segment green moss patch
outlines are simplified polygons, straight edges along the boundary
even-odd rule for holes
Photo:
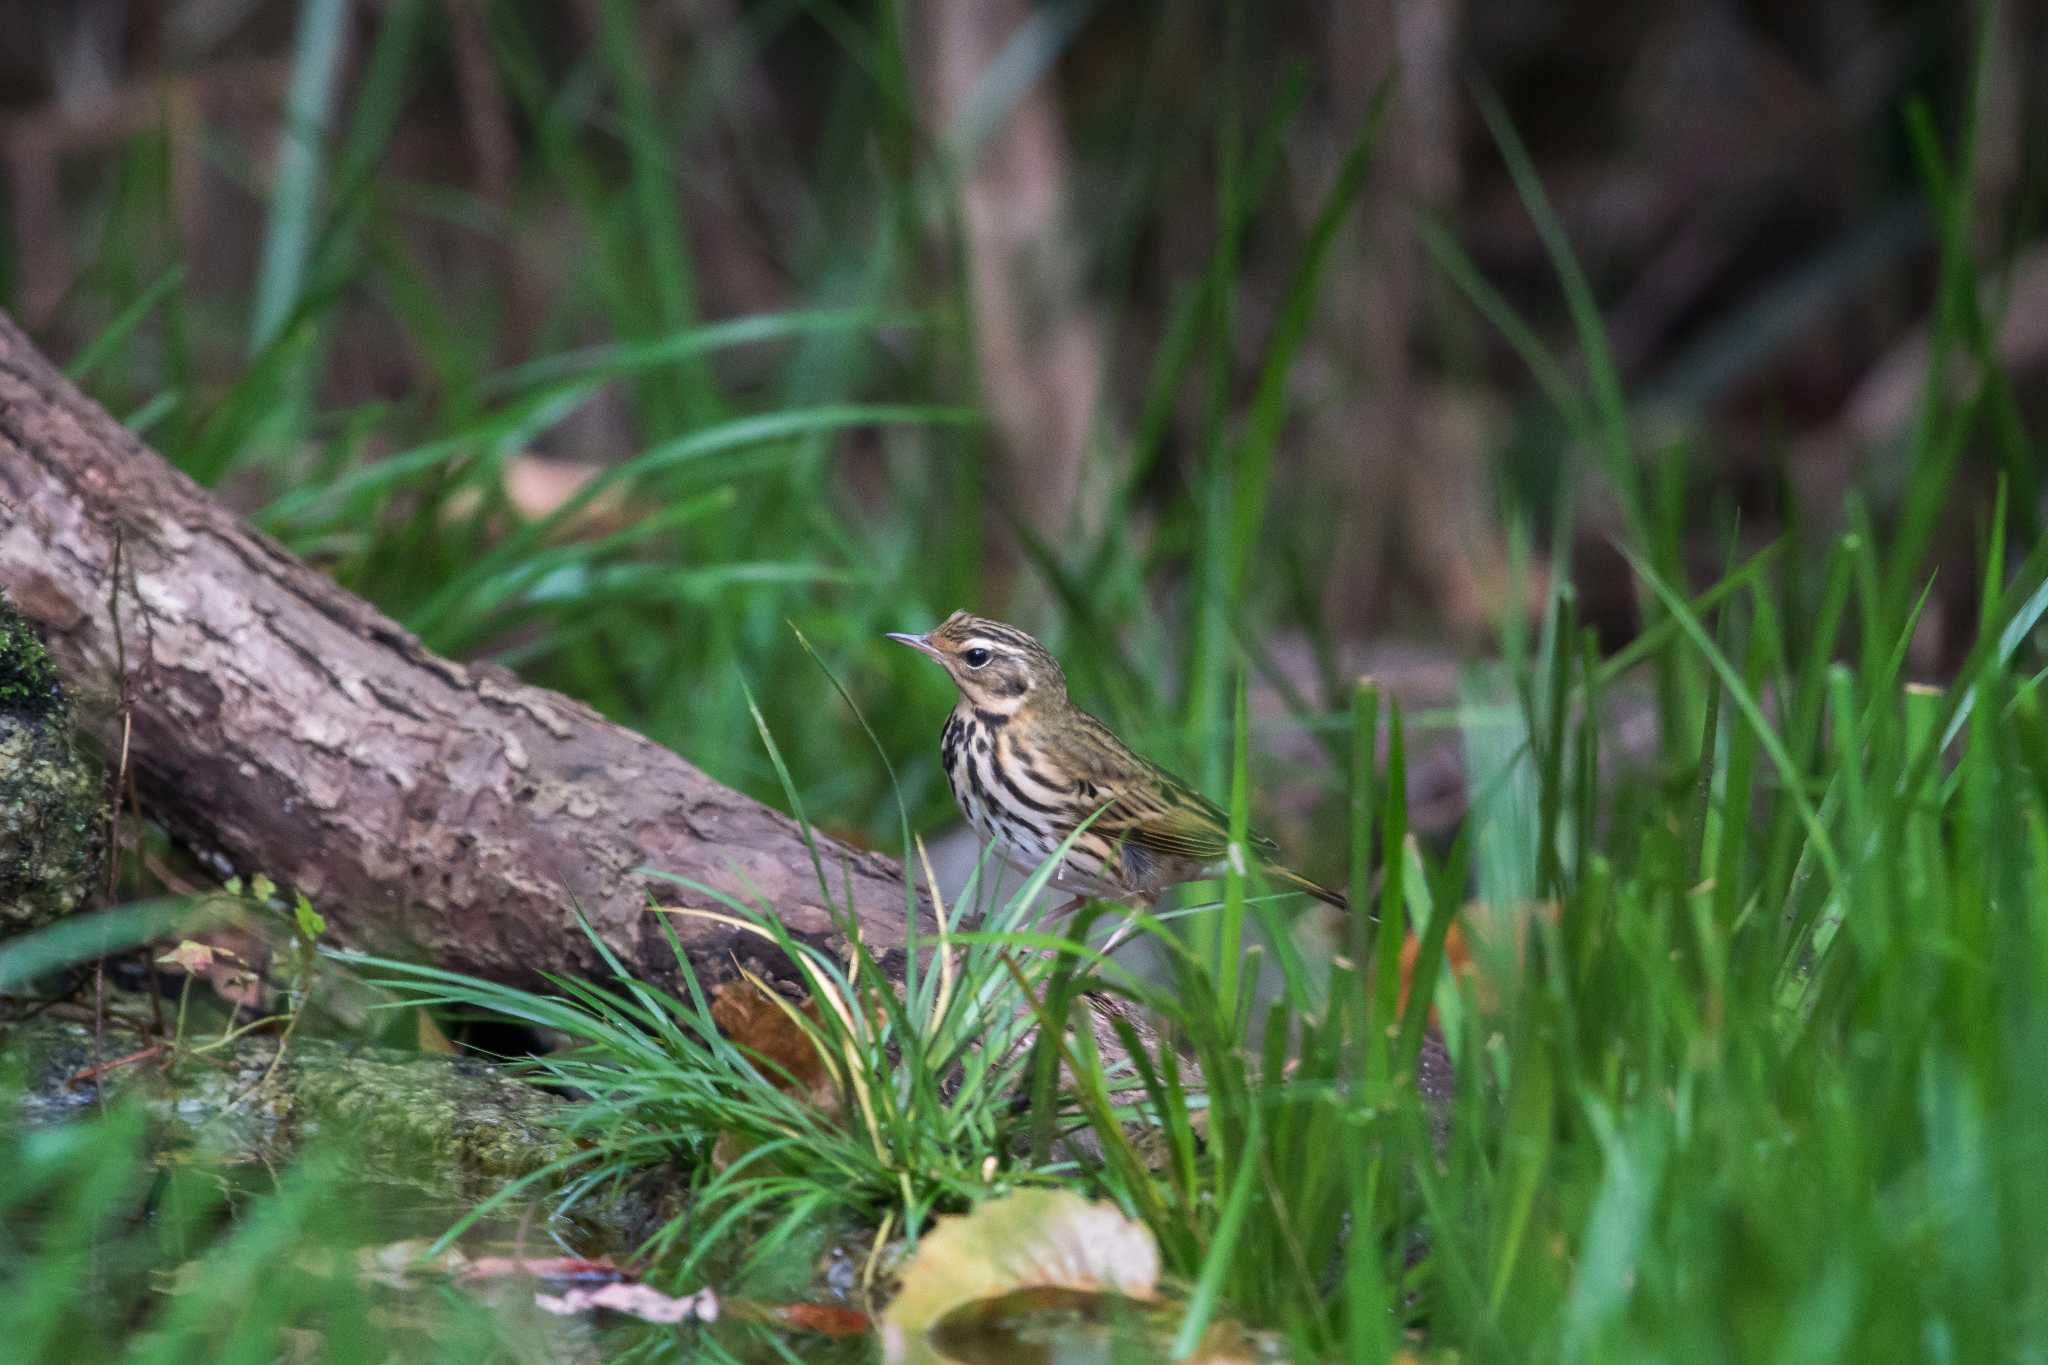
[[[30,625],[0,599],[0,939],[36,928],[83,907],[100,878],[104,852],[103,778],[99,765],[78,743],[54,663]]]

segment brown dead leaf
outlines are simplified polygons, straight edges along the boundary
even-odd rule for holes
[[[846,1338],[865,1336],[874,1329],[874,1321],[868,1314],[857,1309],[837,1305],[805,1303],[767,1304],[748,1302],[730,1302],[726,1307],[734,1316],[791,1330],[829,1337]]]
[[[824,822],[819,827],[822,831],[837,840],[864,851],[875,852],[883,851],[867,832],[857,827],[831,822]]]
[[[508,504],[516,514],[526,521],[537,521],[555,513],[603,471],[598,466],[529,453],[516,455],[504,465],[503,490]],[[619,495],[615,492],[608,497],[601,495],[581,512],[579,519],[614,521],[619,511]],[[610,506],[600,509],[599,504],[608,502]]]
[[[711,1016],[723,1035],[755,1059],[766,1077],[784,1092],[799,1095],[823,1111],[836,1114],[840,1106],[838,1089],[827,1063],[812,1040],[790,1016],[788,1006],[749,981],[738,978],[720,987],[712,997]],[[816,1001],[807,999],[797,1010],[815,1025],[821,1017]]]
[[[1482,913],[1481,907],[1470,907],[1447,929],[1444,945],[1444,970],[1463,979],[1473,987],[1480,1010],[1490,1013],[1500,1005],[1504,984],[1488,974],[1480,957],[1475,956],[1466,927],[1467,921]],[[1513,910],[1515,949],[1511,962],[1514,969],[1519,969],[1526,955],[1530,921],[1537,917],[1554,924],[1560,911],[1556,902],[1537,902],[1518,906]],[[1420,952],[1420,940],[1411,934],[1402,946],[1397,1008],[1404,1011]],[[1432,1024],[1437,1022],[1434,1004],[1428,1016]]]
[[[429,1256],[433,1244],[425,1239],[406,1239],[357,1250],[354,1259],[356,1273],[367,1281],[393,1288],[414,1288],[422,1279],[451,1280],[458,1284],[469,1285],[520,1277],[563,1283],[611,1283],[626,1279],[626,1273],[609,1258],[470,1256],[455,1246]]]
[[[605,470],[601,466],[525,452],[513,456],[505,462],[501,484],[504,505],[512,518],[491,517],[491,531],[502,534],[509,519],[525,524],[542,520],[559,511]],[[636,517],[624,486],[616,484],[596,494],[552,531],[554,539],[567,540],[605,535],[626,528]],[[446,500],[441,513],[443,521],[452,525],[473,522],[485,508],[484,492],[472,485],[459,489]]]
[[[723,1035],[744,1051],[766,1078],[780,1090],[799,1097],[827,1116],[836,1117],[843,1111],[842,1094],[816,1044],[790,1015],[790,1006],[747,978],[727,982],[714,993],[710,1014]],[[745,1144],[733,1133],[723,1134],[713,1146],[712,1164],[721,1170],[744,1153]],[[814,1025],[822,1018],[815,999],[793,1007]]]

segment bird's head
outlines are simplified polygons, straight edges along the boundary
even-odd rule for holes
[[[890,633],[886,637],[920,651],[945,666],[966,703],[978,709],[1008,715],[1032,705],[1065,700],[1067,683],[1059,663],[1035,639],[1012,626],[958,611],[926,634]]]

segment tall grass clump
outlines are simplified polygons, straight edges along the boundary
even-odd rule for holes
[[[1306,1354],[1384,1360],[1406,1335],[1485,1359],[2018,1359],[2044,1339],[2043,1229],[2030,1212],[2048,1185],[2041,1092],[2026,1081],[2048,1029],[2048,746],[2037,680],[2015,664],[2048,603],[2048,550],[2008,569],[1996,536],[1988,546],[1981,643],[1959,677],[1940,689],[1863,676],[1789,630],[1764,564],[1745,565],[1701,603],[1644,569],[1668,623],[1651,647],[1705,702],[1702,727],[1678,745],[1687,767],[1642,779],[1604,778],[1586,733],[1614,679],[1561,604],[1544,641],[1516,669],[1518,702],[1469,716],[1471,746],[1505,752],[1455,844],[1435,851],[1404,835],[1398,714],[1387,780],[1353,808],[1359,845],[1383,852],[1376,935],[1322,984],[1297,980],[1268,1008],[1262,1056],[1245,1048],[1245,997],[1220,989],[1233,978],[1165,935],[1172,978],[1138,996],[1186,1040],[1206,1087],[1206,1122],[1191,1120],[1172,1052],[1152,1052],[1134,1115],[1166,1137],[1166,1161],[1109,1160],[1101,1181],[1158,1233],[1168,1264],[1196,1287],[1191,1313],[1228,1308],[1287,1331]],[[1455,1100],[1427,1102],[1415,1084],[1430,1028],[1440,1028],[1458,1079]],[[1875,547],[1852,537],[1831,556],[1830,573],[1867,577]],[[1889,659],[1911,631],[1911,618],[1854,622],[1884,635]],[[1411,993],[1400,999],[1399,925],[1415,931]],[[1121,1126],[1103,1123],[1097,1135],[1114,1157]],[[1444,970],[1454,931],[1464,972]]]
[[[2027,1083],[2048,1029],[2048,823],[2039,627],[2048,606],[2048,546],[2009,547],[2003,495],[1980,530],[1975,646],[1939,684],[1914,682],[1905,664],[1921,617],[1928,528],[1972,430],[2005,393],[1975,311],[1980,290],[1966,241],[1969,146],[1953,170],[1913,119],[1942,233],[1942,304],[1922,417],[1903,455],[1909,493],[1885,525],[1852,506],[1851,529],[1816,559],[1774,543],[1701,591],[1681,579],[1677,520],[1650,509],[1632,424],[1586,284],[1513,132],[1484,93],[1481,101],[1572,299],[1589,396],[1446,237],[1430,238],[1438,263],[1518,343],[1620,503],[1644,628],[1628,648],[1605,659],[1560,590],[1535,635],[1509,628],[1502,661],[1471,673],[1460,714],[1472,810],[1449,847],[1427,847],[1407,833],[1401,717],[1364,686],[1354,705],[1350,818],[1354,895],[1378,914],[1322,984],[1289,970],[1253,1053],[1238,969],[1169,942],[1170,983],[1138,994],[1186,1042],[1206,1084],[1206,1123],[1190,1120],[1171,1052],[1153,1052],[1138,1118],[1167,1137],[1165,1162],[1108,1161],[1101,1182],[1157,1232],[1169,1266],[1191,1286],[1184,1344],[1223,1306],[1285,1331],[1305,1356],[1379,1361],[1412,1342],[1454,1358],[1610,1360],[2029,1359],[2048,1344],[2047,1226],[2031,1215],[2048,1184],[2041,1089]],[[1603,763],[1601,722],[1611,698],[1641,674],[1650,678],[1662,731],[1656,764],[1637,774]],[[1431,1102],[1417,1088],[1434,1030],[1457,1072],[1455,1098]],[[1947,358],[1963,351],[1981,365],[1957,392]],[[1384,733],[1390,766],[1377,781],[1370,760]],[[1119,1128],[1096,1124],[1112,1154]]]
[[[919,843],[915,853],[936,910],[934,932],[921,941],[906,887],[907,968],[898,982],[865,945],[851,907],[841,906],[820,861],[819,890],[851,948],[843,959],[793,935],[772,907],[651,868],[691,905],[657,908],[681,989],[672,993],[638,978],[585,926],[610,975],[604,982],[552,977],[555,995],[482,982],[430,966],[385,959],[350,958],[412,1006],[487,1012],[546,1031],[566,1044],[520,1065],[531,1078],[578,1097],[567,1118],[580,1150],[486,1201],[465,1224],[534,1183],[567,1181],[563,1209],[601,1186],[631,1179],[650,1166],[672,1163],[689,1174],[690,1198],[637,1249],[682,1286],[714,1273],[736,1278],[785,1258],[791,1244],[810,1247],[824,1228],[881,1244],[893,1233],[917,1234],[938,1212],[959,1210],[998,1186],[1054,1181],[1067,1167],[1043,1149],[1019,1162],[1029,1121],[1015,1102],[1033,1083],[1031,1038],[1042,998],[1068,977],[1059,954],[1077,945],[1033,927],[1031,911],[1055,869],[1050,861],[969,930],[964,914],[981,896],[979,867],[953,906],[944,903]],[[796,996],[746,970],[709,995],[669,918],[713,918],[751,937],[792,968]],[[758,735],[800,818],[803,804],[764,717],[755,710]],[[718,1008],[727,993],[768,1014],[768,1023],[735,1023]],[[1087,1075],[1096,1098],[1130,1079],[1097,1065]]]

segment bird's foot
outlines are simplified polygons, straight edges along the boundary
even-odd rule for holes
[[[1136,934],[1149,910],[1148,903],[1140,901],[1129,905],[1131,913],[1125,917],[1099,951],[1106,958],[1115,952],[1117,948]]]

